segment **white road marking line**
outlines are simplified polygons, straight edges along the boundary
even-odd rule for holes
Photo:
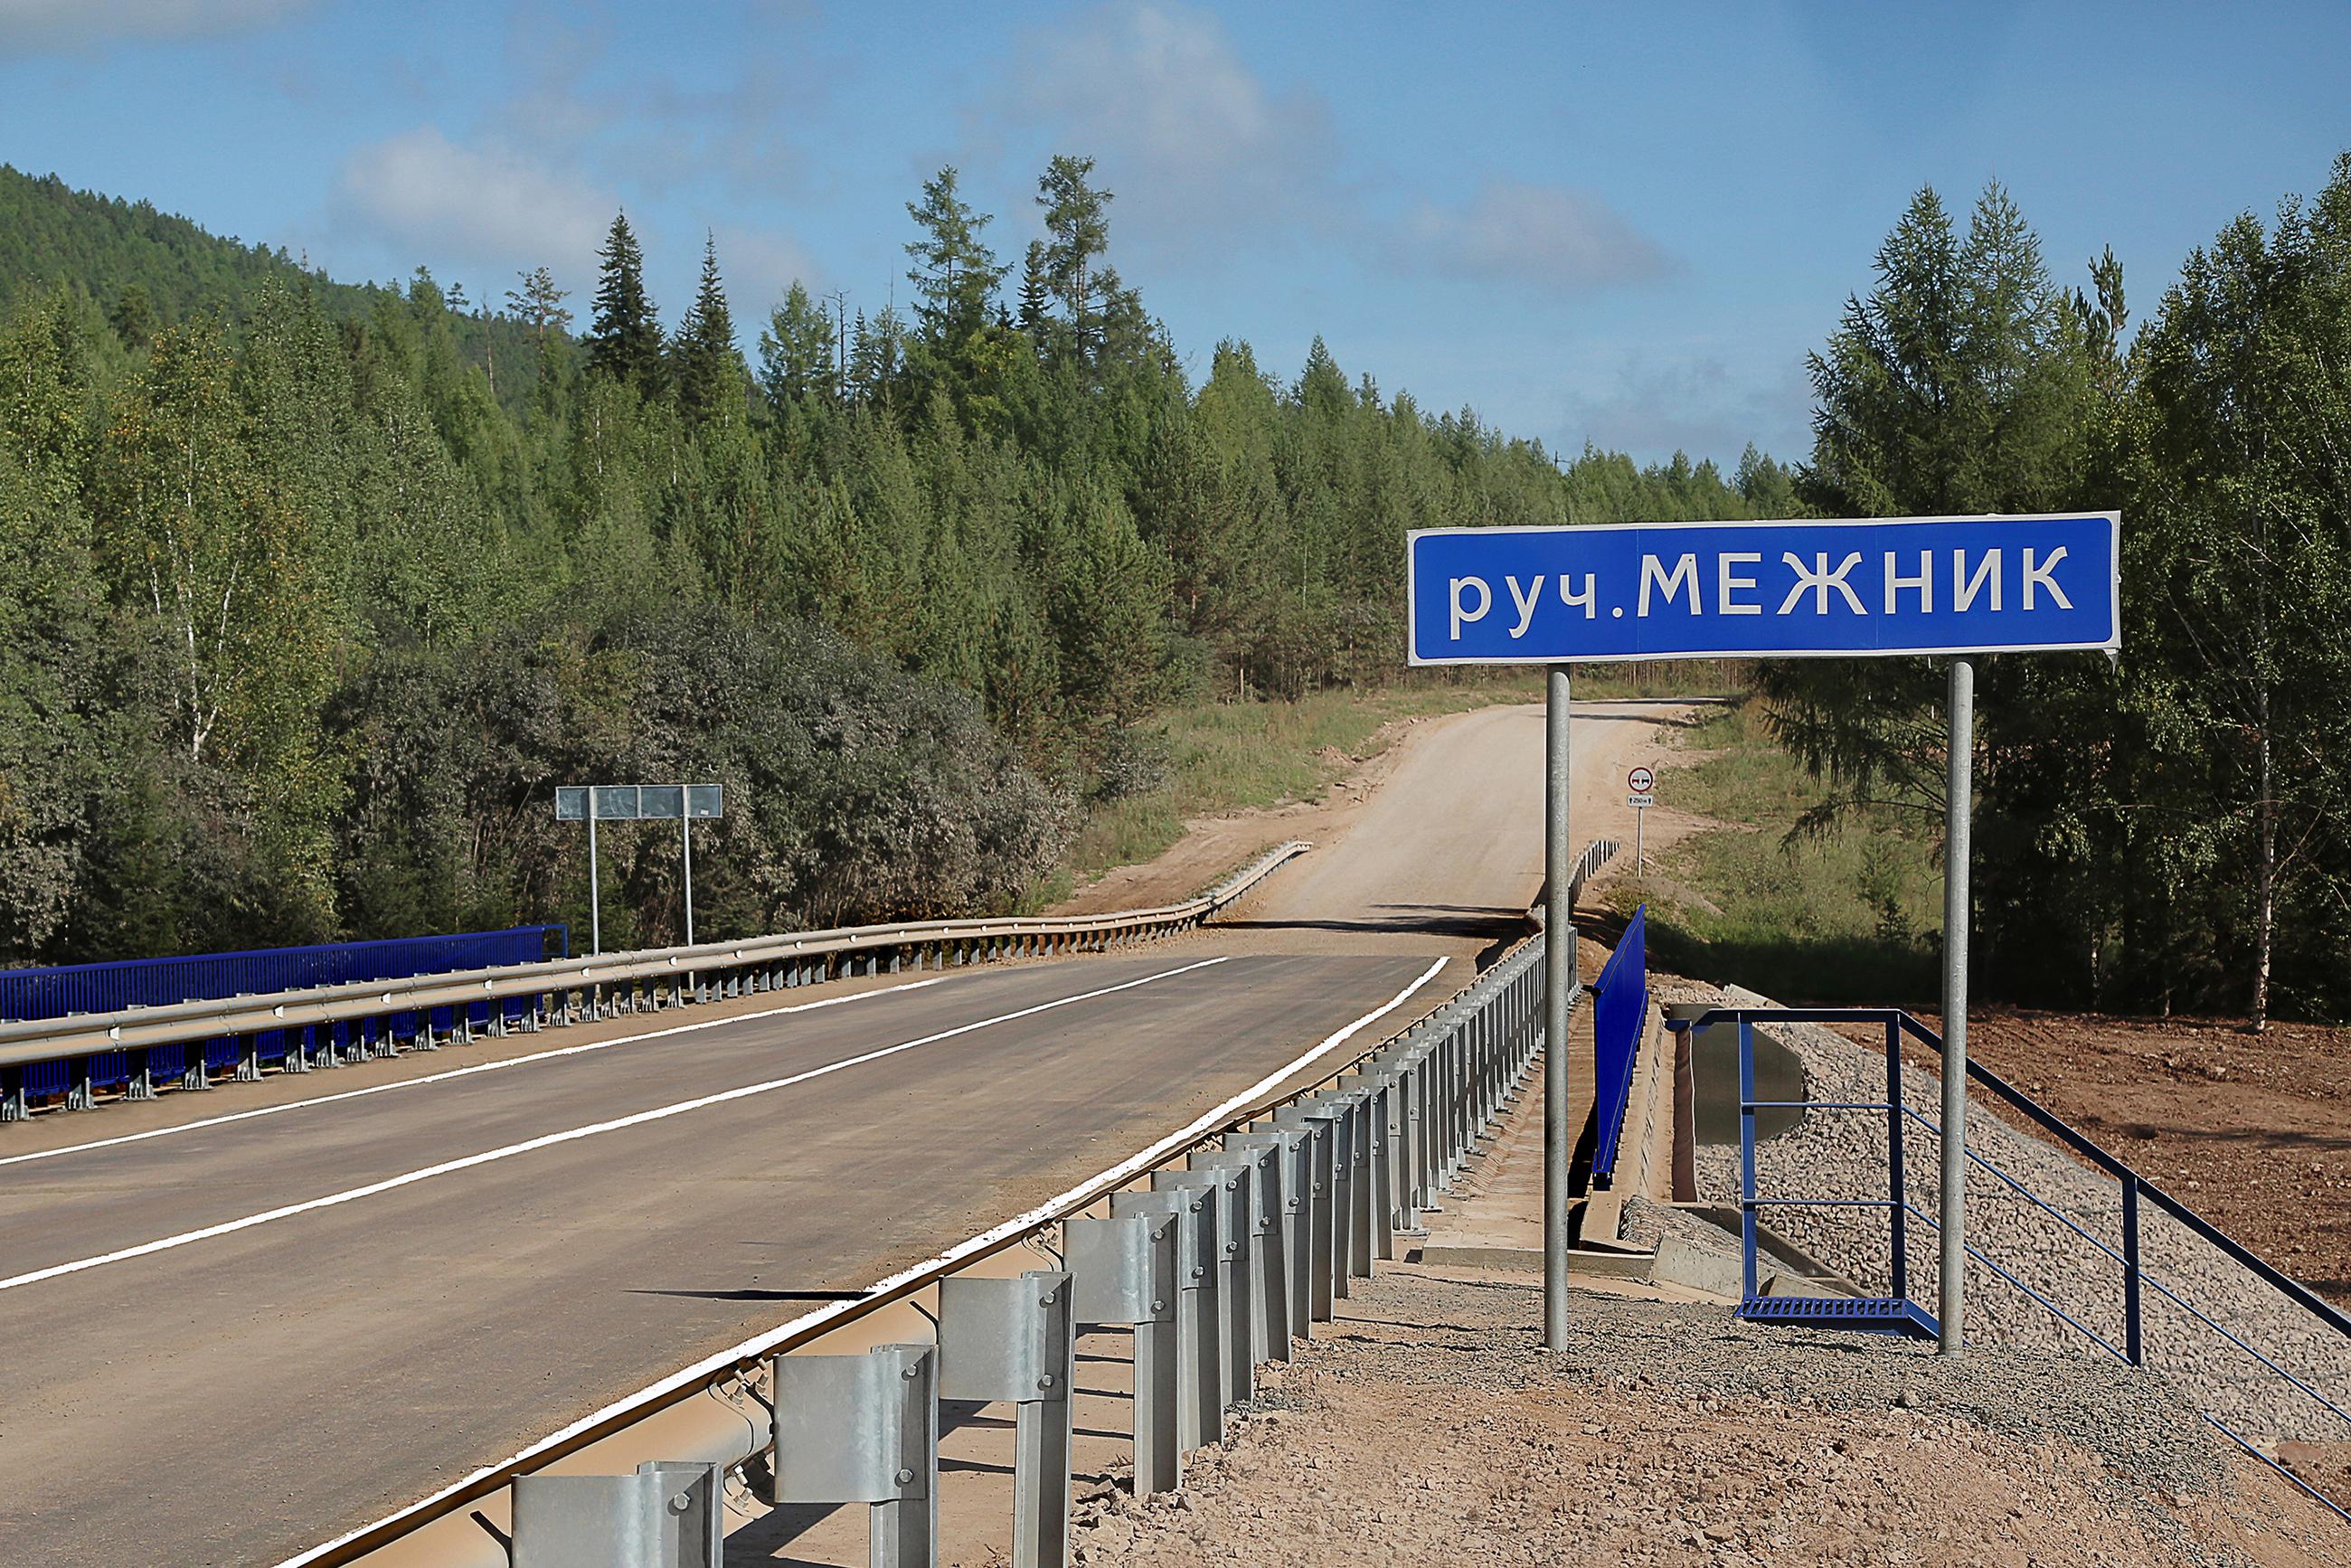
[[[304,1568],[378,1530],[417,1513],[564,1444],[642,1403],[699,1384],[716,1373],[758,1358],[778,1344],[846,1314],[864,1298],[887,1291],[925,1272],[969,1258],[1052,1216],[1057,1209],[1113,1189],[1148,1169],[1167,1153],[1216,1128],[1224,1119],[1334,1050],[1362,1030],[1398,1008],[1445,967],[1448,960],[1441,956],[1386,1003],[1355,1019],[1286,1065],[1140,1153],[1027,1211],[927,1260],[868,1286],[859,1298],[831,1304],[798,1317],[762,1335],[709,1357],[561,1428],[497,1465],[486,1467],[396,1512],[281,1562],[276,1568]]]
[[[0,1279],[1,1291],[176,1249],[282,1219],[335,1207],[548,1147],[651,1123],[797,1085],[829,1074],[987,1028],[1099,998],[1228,961],[1220,956],[1116,985],[977,1020],[783,1077],[695,1098],[484,1151],[334,1193],[106,1253]]]
[[[184,1124],[0,1157],[0,1167],[150,1140],[289,1112],[425,1086],[528,1064],[580,1055],[713,1028],[828,1008],[936,985],[951,977],[942,975],[866,991],[697,1021],[605,1040],[589,1042],[465,1066],[430,1074],[233,1113]]]

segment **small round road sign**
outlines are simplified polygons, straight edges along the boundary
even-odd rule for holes
[[[1646,766],[1633,768],[1628,775],[1628,788],[1633,793],[1645,794],[1652,792],[1655,785],[1655,777],[1652,769]]]

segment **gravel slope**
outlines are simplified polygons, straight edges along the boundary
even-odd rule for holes
[[[2351,1343],[2150,1204],[2141,1204],[2146,1364],[2176,1381],[2188,1402],[2266,1448],[2283,1438],[2333,1442],[2351,1437],[2351,1426],[2162,1293],[2162,1285],[2338,1405],[2351,1409]],[[1970,1241],[2022,1281],[2116,1346],[2124,1344],[2121,1269],[2111,1256],[1988,1172],[1970,1165],[1967,1192]],[[1813,1112],[1792,1131],[1758,1145],[1758,1193],[1763,1197],[1886,1197],[1887,1150],[1883,1113]],[[2106,1247],[2121,1250],[2120,1197],[2113,1179],[1976,1108],[1970,1119],[1970,1147]],[[1791,1241],[1876,1292],[1890,1290],[1890,1241],[1886,1210],[1776,1207],[1765,1218]],[[1978,1261],[1966,1281],[1970,1342],[2058,1350],[2106,1359],[2106,1353]],[[1823,1026],[1778,1025],[1769,1032],[1800,1057],[1814,1101],[1883,1101],[1886,1088],[1883,1050],[1865,1050]],[[1909,1202],[1930,1216],[1938,1212],[1939,1138],[1914,1121],[1905,1134],[1906,1186]],[[1938,1296],[1935,1230],[1914,1220],[1908,1240],[1909,1295],[1931,1309]],[[1740,1190],[1737,1148],[1699,1150],[1700,1195],[1734,1202]],[[1940,1084],[1934,1073],[1906,1065],[1904,1100],[1938,1119]],[[1730,995],[1684,982],[1660,982],[1661,1000],[1719,1000]]]
[[[1092,1568],[1196,1568],[1196,1564],[1646,1563],[2342,1564],[2345,1532],[2263,1467],[2222,1448],[2158,1381],[2067,1354],[1987,1348],[1953,1364],[1906,1346],[1732,1324],[1726,1311],[1578,1294],[1572,1343],[1556,1357],[1537,1347],[1538,1291],[1400,1268],[1358,1286],[1342,1318],[1270,1387],[1223,1445],[1191,1457],[1185,1492],[1139,1507],[1122,1491],[1095,1497],[1081,1512],[1078,1561]]]

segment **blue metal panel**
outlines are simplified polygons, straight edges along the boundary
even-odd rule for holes
[[[0,1019],[37,1019],[457,971],[494,968],[569,956],[568,926],[557,923],[489,932],[0,971]],[[27,1064],[17,1077],[27,1098],[36,1102],[62,1096],[84,1072],[97,1090],[125,1085],[140,1065],[131,1051],[111,1051],[70,1062],[64,1060]],[[233,1071],[245,1052],[245,1041],[224,1036],[148,1049],[145,1060],[158,1086],[177,1081],[200,1059],[214,1073]],[[303,1045],[289,1030],[264,1030],[252,1043],[259,1061],[277,1064]],[[367,1029],[372,1040],[390,1032],[413,1039],[420,1020],[413,1011]],[[433,1025],[443,1033],[451,1030],[456,1009],[434,1009]],[[487,1022],[493,1006],[472,1003],[465,1011],[478,1022]],[[507,1017],[517,1016],[528,1004],[519,998],[502,1004]]]
[[[553,956],[569,956],[568,927],[545,924],[502,931],[0,971],[0,1019],[36,1019],[174,1003],[530,963]]]
[[[1595,1091],[1597,1098],[1597,1142],[1592,1168],[1595,1179],[1613,1174],[1639,1046],[1648,1013],[1649,994],[1646,975],[1646,904],[1638,908],[1593,987],[1595,1042]]]

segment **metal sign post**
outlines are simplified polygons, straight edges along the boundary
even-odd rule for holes
[[[1408,652],[1412,665],[1520,664],[1551,666],[1547,821],[1552,962],[1546,988],[1546,1343],[1562,1344],[1565,1328],[1565,1017],[1577,985],[1568,898],[1567,666],[1571,662],[1747,657],[1951,656],[1949,844],[1947,857],[1941,1324],[1943,1350],[1955,1354],[1962,1342],[1969,832],[1973,655],[1990,652],[2119,650],[2119,513],[2066,515],[1420,529],[1407,536]],[[1654,798],[1636,786],[1633,809]]]
[[[1940,1353],[1957,1356],[1963,1344],[1964,1225],[1968,975],[1972,773],[1973,661],[1959,656],[1950,661],[1948,692],[1947,820],[1944,963],[1940,1243],[1938,1321]]]
[[[1627,775],[1628,790],[1627,802],[1635,813],[1635,864],[1636,877],[1646,892],[1645,848],[1643,836],[1644,812],[1655,803],[1655,774],[1647,766],[1635,766]]]
[[[681,814],[684,944],[689,946],[695,946],[693,905],[693,876],[691,817]]]
[[[625,821],[675,820],[682,821],[684,928],[685,946],[695,945],[693,905],[691,824],[694,820],[721,818],[724,807],[724,785],[709,783],[688,785],[602,786],[559,786],[556,790],[555,814],[558,821],[586,821],[589,834],[591,931],[591,952],[601,953],[601,911],[597,827],[599,820]]]
[[[601,888],[598,854],[598,843],[594,813],[589,810],[586,814],[588,828],[591,928],[591,956],[601,954]]]
[[[1572,748],[1571,680],[1567,665],[1553,664],[1547,679],[1545,979],[1544,984],[1544,1345],[1554,1350],[1564,1349],[1567,1334],[1568,1249],[1571,1171],[1574,1124],[1570,1116],[1567,1037],[1571,1009],[1580,980],[1573,910],[1573,851],[1571,826]]]

